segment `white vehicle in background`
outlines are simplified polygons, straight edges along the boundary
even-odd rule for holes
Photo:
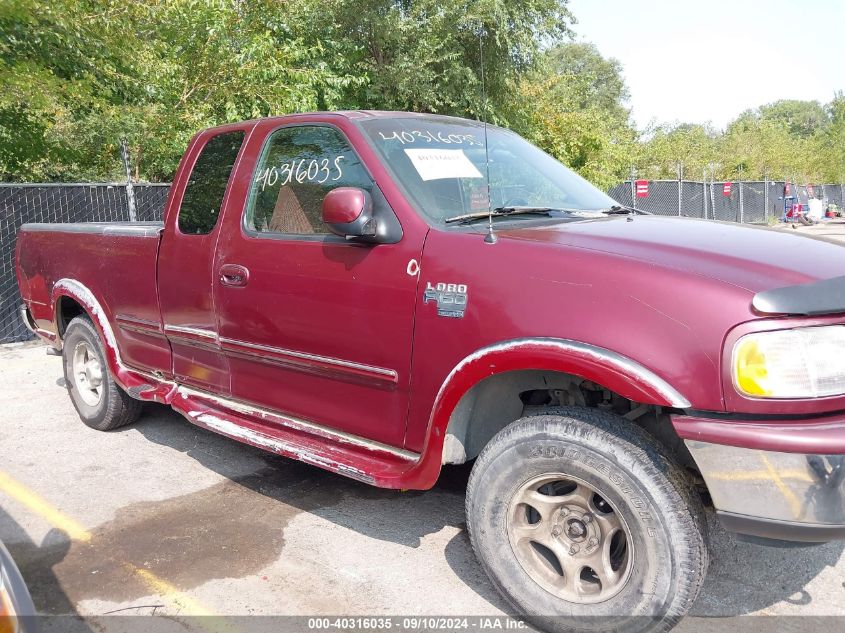
[[[814,222],[818,222],[822,220],[825,214],[824,207],[825,206],[822,200],[814,197],[811,197],[808,202],[808,208],[807,217]]]

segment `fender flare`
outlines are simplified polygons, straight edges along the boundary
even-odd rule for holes
[[[414,479],[423,487],[433,486],[439,473],[442,450],[451,416],[460,401],[467,392],[485,378],[510,371],[541,370],[564,372],[592,381],[636,402],[682,409],[691,409],[691,403],[665,380],[643,365],[614,351],[578,341],[546,337],[507,340],[481,348],[462,359],[451,371],[442,384],[434,401],[421,459],[418,463]]]
[[[99,333],[105,348],[108,365],[115,382],[136,398],[165,403],[169,403],[176,384],[135,368],[130,368],[123,362],[113,328],[103,307],[89,288],[75,279],[62,278],[53,285],[51,296],[52,308],[58,331],[58,305],[60,297],[68,297],[79,303],[85,310]]]
[[[443,417],[448,408],[449,418],[453,409],[468,390],[485,378],[505,372],[528,369],[558,371],[573,374],[601,385],[633,401],[682,409],[691,408],[690,402],[668,383],[646,367],[627,357],[607,349],[568,339],[544,338],[521,338],[502,342],[482,348],[465,357],[452,370],[442,384],[435,400],[431,422],[433,426]]]
[[[112,326],[105,312],[91,290],[81,283],[73,279],[67,278],[62,278],[53,285],[51,300],[56,323],[56,331],[59,332],[59,317],[58,310],[60,297],[67,297],[73,299],[83,307],[94,323],[107,349],[110,365],[114,364],[113,371],[123,365]]]

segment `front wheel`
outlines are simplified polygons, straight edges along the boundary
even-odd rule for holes
[[[548,631],[596,630],[665,631],[673,627],[690,608],[701,587],[707,568],[703,507],[681,471],[661,450],[660,445],[647,433],[619,416],[593,409],[567,408],[517,420],[497,434],[481,453],[473,469],[467,491],[467,524],[473,547],[485,571],[505,598],[532,623]]]
[[[141,413],[142,402],[132,398],[115,383],[109,371],[103,347],[97,332],[91,321],[87,317],[81,316],[73,319],[67,327],[63,341],[63,362],[65,383],[74,406],[82,421],[89,427],[103,431],[111,430],[135,421]]]

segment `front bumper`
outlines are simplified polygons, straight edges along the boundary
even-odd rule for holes
[[[678,434],[683,438],[707,486],[718,515],[726,529],[743,534],[772,539],[809,542],[824,542],[845,538],[845,415],[809,420],[750,421],[673,416],[672,421]]]

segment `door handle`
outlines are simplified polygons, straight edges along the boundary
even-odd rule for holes
[[[249,277],[249,272],[247,268],[241,265],[235,264],[223,264],[219,270],[219,280],[222,285],[233,287],[243,287],[248,283]]]

